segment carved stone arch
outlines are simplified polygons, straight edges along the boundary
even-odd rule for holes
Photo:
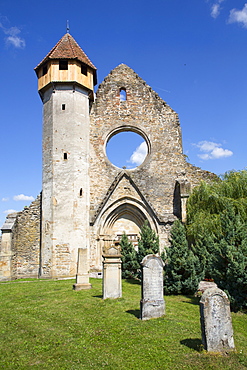
[[[109,247],[112,244],[117,244],[122,234],[125,232],[130,238],[133,237],[134,244],[137,243],[137,236],[139,236],[140,230],[146,219],[150,227],[158,233],[157,225],[154,218],[151,216],[151,212],[147,209],[143,203],[133,198],[127,197],[123,197],[112,204],[104,211],[97,221],[98,230],[98,234],[103,242],[103,248]]]

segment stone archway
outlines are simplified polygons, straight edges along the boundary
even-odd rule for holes
[[[157,226],[155,221],[150,215],[150,211],[142,203],[135,199],[128,198],[123,198],[112,204],[105,211],[100,218],[98,225],[99,225],[99,232],[101,243],[101,248],[103,249],[119,243],[124,232],[126,233],[130,241],[137,247],[137,243],[141,228],[145,221],[147,220],[151,228],[157,232]]]

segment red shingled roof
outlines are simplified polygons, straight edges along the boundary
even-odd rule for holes
[[[68,33],[66,33],[58,42],[53,48],[39,64],[35,67],[35,71],[43,64],[48,60],[55,59],[75,59],[80,61],[95,70],[96,70],[96,68],[93,64],[88,57],[80,47],[72,36]]]

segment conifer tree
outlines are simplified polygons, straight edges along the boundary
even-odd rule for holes
[[[221,213],[221,220],[223,233],[221,238],[217,244],[216,242],[216,248],[214,256],[214,268],[213,273],[214,279],[219,288],[223,289],[228,294],[231,304],[231,308],[235,311],[242,309],[247,309],[247,223],[244,222],[240,214],[235,214],[233,206],[229,206]]]
[[[137,261],[137,254],[131,242],[130,243],[127,236],[125,232],[122,236],[120,243],[122,258],[122,278],[128,279],[137,277],[137,271],[139,267],[139,265]]]
[[[139,263],[140,264],[142,260],[146,255],[151,254],[155,254],[159,253],[159,238],[155,232],[149,226],[147,221],[145,221],[141,229],[140,234],[140,238],[138,238],[138,248],[137,259]]]
[[[199,281],[200,281],[203,273],[202,269],[200,267],[199,258],[194,255],[193,251],[189,248],[188,243],[186,237],[186,231],[184,225],[178,220],[176,220],[173,225],[171,232],[170,243],[171,243],[170,247],[166,249],[166,260],[164,282],[164,286],[165,294],[193,294],[197,290]]]

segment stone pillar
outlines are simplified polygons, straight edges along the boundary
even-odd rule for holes
[[[230,309],[230,304],[227,295],[221,290],[217,288],[208,288],[204,293],[200,301],[200,316],[201,320],[202,342],[204,346],[205,350],[213,352],[227,352],[230,350],[234,350],[234,344],[233,333]]]
[[[164,263],[160,257],[153,254],[151,254],[144,257],[141,263],[142,269],[142,298],[140,302],[140,308],[141,314],[140,318],[143,320],[147,320],[153,318],[157,318],[163,316],[165,313],[165,305],[163,289],[163,273]]]
[[[89,275],[88,256],[88,250],[83,248],[78,248],[78,262],[77,269],[76,282],[73,286],[73,289],[76,290],[90,289],[93,287],[92,286],[89,282]]]
[[[186,204],[187,206],[187,201],[191,191],[191,184],[187,181],[180,181],[180,188],[181,206],[181,219],[184,224],[186,221],[187,215]]]
[[[121,265],[122,263],[119,248],[113,246],[106,250],[102,257],[103,257],[103,299],[110,298],[118,298],[122,297],[122,288]]]
[[[3,226],[2,227],[2,239],[0,243],[0,281],[10,280],[13,276],[11,275],[13,274],[12,269],[12,258],[13,254],[12,249],[12,233],[17,215],[17,213],[13,213],[8,215]]]

